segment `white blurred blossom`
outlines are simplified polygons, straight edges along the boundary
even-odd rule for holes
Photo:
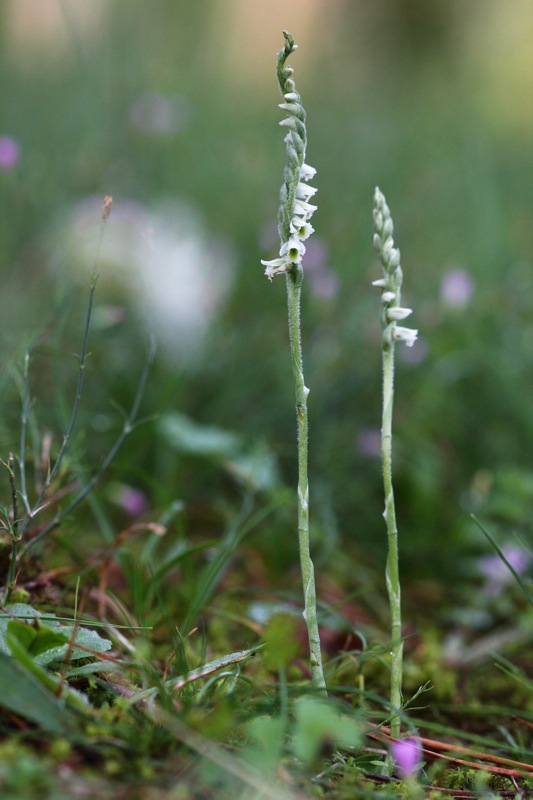
[[[228,245],[209,236],[197,211],[184,202],[170,201],[151,208],[134,201],[115,201],[112,214],[104,231],[98,257],[99,283],[102,297],[111,292],[115,301],[117,288],[131,302],[139,316],[144,317],[148,329],[153,331],[169,359],[181,361],[199,347],[231,287],[235,268],[234,255]],[[100,237],[100,215],[101,197],[87,199],[75,208],[67,225],[62,227],[65,232],[63,239],[54,249],[51,260],[51,267],[60,280],[66,264],[89,275],[94,263]]]

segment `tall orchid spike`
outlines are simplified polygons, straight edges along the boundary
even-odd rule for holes
[[[277,274],[292,274],[297,276],[300,283],[303,277],[301,261],[305,248],[302,243],[315,231],[309,222],[317,207],[309,202],[317,190],[307,183],[317,173],[314,168],[305,163],[307,141],[306,124],[306,114],[292,77],[293,69],[285,63],[288,57],[297,47],[291,34],[284,30],[285,45],[278,55],[277,72],[280,90],[285,102],[278,105],[287,115],[279,124],[288,129],[285,139],[287,160],[284,172],[284,182],[280,191],[280,205],[278,213],[278,227],[281,244],[279,258],[260,262],[266,267],[265,272],[270,281]]]
[[[303,273],[301,261],[306,248],[303,243],[314,231],[309,221],[316,208],[309,202],[316,190],[306,183],[315,176],[315,169],[305,163],[306,140],[305,113],[295,86],[292,68],[286,64],[287,57],[296,49],[293,37],[284,31],[285,45],[278,55],[277,72],[280,89],[284,99],[280,106],[288,115],[280,124],[288,129],[284,139],[286,146],[287,160],[284,171],[284,182],[280,190],[279,231],[281,245],[278,258],[262,262],[266,269],[266,275],[271,281],[276,275],[285,274],[287,291],[291,359],[295,388],[297,433],[298,475],[297,501],[298,505],[298,538],[304,602],[303,614],[308,634],[312,684],[317,693],[326,694],[326,685],[324,676],[318,624],[314,568],[310,552],[307,401],[309,390],[305,384],[301,340],[300,307]]]
[[[403,275],[400,263],[400,251],[394,245],[393,232],[394,228],[390,210],[380,189],[376,187],[374,197],[374,207],[373,211],[374,227],[373,245],[378,254],[383,267],[384,275],[381,279],[374,281],[373,285],[382,289],[382,320],[384,341],[390,345],[395,341],[403,341],[410,348],[417,339],[418,330],[397,326],[396,322],[404,319],[412,313],[411,309],[400,307],[400,297]]]

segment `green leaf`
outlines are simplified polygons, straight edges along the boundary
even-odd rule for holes
[[[5,606],[7,614],[0,614],[0,651],[9,654],[10,650],[6,640],[9,625],[16,623],[10,630],[12,637],[16,638],[39,665],[44,666],[63,660],[68,652],[70,661],[90,657],[91,653],[78,647],[71,647],[71,642],[98,653],[107,652],[112,646],[110,641],[101,637],[98,633],[90,629],[80,627],[76,629],[74,625],[67,625],[58,620],[54,614],[49,613],[43,614],[28,604],[18,603]]]
[[[42,626],[36,627],[25,623],[17,619],[9,621],[7,629],[10,634],[16,637],[29,653],[34,657],[51,650],[62,645],[68,644],[68,637],[47,627]]]
[[[293,741],[293,750],[298,759],[308,763],[316,759],[325,747],[331,750],[336,746],[351,749],[358,746],[362,739],[361,725],[356,718],[341,714],[339,709],[330,702],[310,697],[304,697],[295,701],[294,708],[296,720]]]
[[[264,716],[258,716],[249,721],[246,726],[246,732],[253,741],[252,745],[243,751],[244,759],[269,775],[275,774],[282,755],[284,736],[286,725],[286,720],[280,717],[275,718]]]
[[[18,661],[0,651],[0,704],[5,709],[37,724],[45,730],[53,734],[64,735],[70,733],[74,730],[77,721],[75,717],[69,710],[65,708],[62,700],[57,698],[46,689],[35,677],[28,673]]]
[[[6,642],[13,657],[27,673],[35,679],[56,698],[61,697],[61,705],[68,704],[72,708],[85,715],[91,708],[86,696],[64,683],[62,677],[56,675],[37,663],[35,659],[31,656],[19,639],[8,629],[6,636]]]

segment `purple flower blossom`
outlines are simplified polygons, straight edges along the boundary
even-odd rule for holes
[[[485,581],[484,591],[490,595],[497,595],[508,586],[512,585],[515,579],[511,571],[498,554],[482,556],[477,562],[479,571],[485,577]],[[512,545],[504,545],[501,549],[504,556],[507,561],[517,574],[523,574],[530,565],[532,560],[531,555],[527,552],[520,548]]]
[[[16,140],[9,136],[0,136],[0,170],[4,171],[8,171],[16,167],[20,157],[20,146]]]
[[[113,494],[113,499],[123,510],[127,515],[133,518],[139,517],[147,511],[149,504],[146,495],[140,489],[124,484],[120,484],[115,487]]]
[[[395,765],[399,775],[403,779],[408,779],[416,776],[421,766],[421,758],[422,754],[420,742],[417,738],[412,737],[404,740],[396,740],[391,743],[391,750]]]
[[[461,309],[468,305],[472,297],[475,286],[474,282],[469,273],[465,269],[457,268],[449,271],[444,275],[441,284],[441,297],[443,301],[447,306]]]

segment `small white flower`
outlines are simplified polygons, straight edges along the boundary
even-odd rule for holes
[[[300,169],[300,176],[301,180],[307,181],[313,179],[316,174],[316,169],[304,163]]]
[[[399,266],[400,262],[400,250],[396,248],[393,248],[390,255],[389,264],[389,269],[393,270],[394,269]]]
[[[302,257],[306,249],[304,244],[299,238],[291,237],[288,241],[283,244],[280,249],[280,257],[284,257],[286,261],[297,264],[301,263]]]
[[[404,319],[408,317],[412,313],[412,309],[397,307],[392,307],[387,310],[387,317],[389,321],[399,321]]]
[[[380,232],[383,228],[383,217],[381,213],[378,209],[374,209],[373,211],[373,215],[375,226]]]
[[[384,304],[386,304],[392,302],[395,298],[396,297],[395,293],[390,291],[387,291],[382,293],[381,299]]]
[[[285,273],[289,271],[291,264],[286,258],[277,258],[269,261],[267,260],[261,260],[261,264],[266,267],[265,274],[271,282],[273,278],[276,275]]]
[[[284,94],[284,98],[286,102],[293,102],[298,103],[300,102],[300,98],[297,92],[288,92]]]
[[[381,278],[376,280],[372,282],[372,286],[374,286],[380,288],[385,288],[388,284],[387,280],[385,278]]]
[[[297,115],[300,110],[300,106],[296,103],[282,103],[277,106],[292,115]]]
[[[393,222],[391,217],[388,217],[382,226],[383,235],[386,237],[392,237],[394,229]]]
[[[300,182],[297,186],[296,191],[296,198],[306,201],[314,195],[317,191],[317,189],[305,183]]]
[[[394,252],[394,242],[392,238],[385,239],[383,246],[383,256],[387,263],[392,256]]]
[[[293,214],[298,215],[304,216],[308,220],[317,209],[317,206],[313,205],[302,200],[296,199],[293,210]]]
[[[297,126],[295,120],[296,119],[292,116],[289,117],[279,122],[279,126],[284,126],[296,131],[297,130]]]
[[[313,226],[302,217],[295,216],[291,219],[290,226],[290,232],[301,241],[306,241],[314,231]]]
[[[408,347],[412,347],[416,340],[418,335],[418,330],[398,326],[394,326],[392,332],[392,336],[394,340],[399,341],[404,341]]]

